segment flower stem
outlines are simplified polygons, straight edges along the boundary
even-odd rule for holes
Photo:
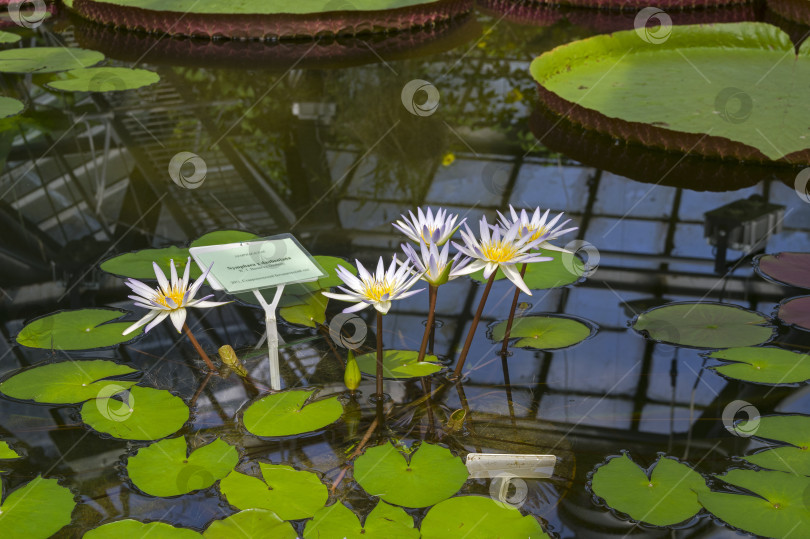
[[[436,304],[438,287],[429,284],[429,312],[424,334],[423,336],[417,361],[420,362],[424,360],[429,339],[433,330],[435,315],[435,308]]]
[[[383,339],[382,335],[383,325],[383,314],[377,311],[377,357],[376,380],[376,394],[378,401],[382,402],[383,396]]]
[[[460,378],[462,369],[466,360],[472,341],[483,311],[484,307],[497,272],[493,271],[488,280],[474,318],[463,348],[458,360],[456,368],[453,375],[456,378]]]
[[[505,357],[507,353],[508,344],[513,324],[515,314],[520,292],[521,292],[520,288],[515,287],[515,291],[507,324],[505,330],[502,348],[500,354],[501,356]],[[527,264],[523,263],[520,273],[521,277],[524,277],[527,269]]]
[[[212,372],[216,372],[216,368],[199,343],[193,335],[190,329],[187,324],[184,324],[183,328],[188,338],[199,355],[207,365]]]

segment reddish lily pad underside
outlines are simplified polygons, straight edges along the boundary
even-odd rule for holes
[[[810,296],[802,296],[786,300],[786,301],[780,304],[777,313],[777,317],[785,323],[785,324],[795,326],[801,329],[810,330]]]
[[[803,288],[810,288],[810,253],[790,252],[783,252],[772,255],[761,255],[755,258],[754,262],[756,271],[765,278],[782,284]]]

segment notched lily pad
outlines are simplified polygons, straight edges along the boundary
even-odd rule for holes
[[[142,69],[118,67],[97,67],[93,68],[75,69],[63,73],[45,85],[50,88],[61,91],[76,92],[105,92],[131,90],[151,85],[157,83],[160,79],[159,75],[153,71]]]
[[[70,490],[58,484],[57,479],[46,479],[38,475],[35,479],[10,493],[0,505],[0,537],[13,539],[42,538],[49,537],[71,522],[71,514],[76,504]]]
[[[428,376],[441,370],[444,366],[439,363],[436,356],[426,354],[422,362],[417,362],[419,352],[407,350],[384,350],[383,355],[383,377],[401,379]],[[376,377],[377,359],[376,352],[359,355],[356,359],[362,373]]]
[[[337,501],[332,505],[321,508],[306,525],[304,532],[304,539],[341,539],[349,537],[363,537],[371,539],[387,539],[391,538],[402,539],[415,539],[420,537],[420,532],[413,527],[413,518],[402,509],[392,506],[380,501],[367,517],[362,525],[359,518],[341,502]]]
[[[810,355],[795,352],[775,347],[737,347],[711,353],[707,357],[718,359],[728,362],[722,365],[709,367],[722,375],[734,379],[753,383],[774,385],[802,383],[810,380]]]
[[[284,521],[273,512],[265,509],[246,509],[223,519],[213,521],[203,533],[203,537],[207,539],[252,539],[262,537],[271,537],[275,539],[295,539],[299,536],[290,523]]]
[[[78,48],[58,47],[36,47],[34,48],[14,48],[0,51],[0,72],[13,73],[49,73],[90,67],[104,60],[104,55],[100,52]]]
[[[116,393],[85,402],[81,409],[81,419],[89,426],[99,432],[107,434],[115,438],[134,440],[154,440],[166,437],[176,432],[188,421],[190,414],[189,409],[182,399],[165,390],[135,386],[120,394]]]
[[[454,456],[449,449],[433,444],[422,442],[407,455],[390,442],[385,444],[367,449],[356,461],[354,467],[354,478],[370,496],[377,496],[391,504],[416,508],[433,505],[454,495],[466,481],[469,475],[466,467],[459,457]]]
[[[263,509],[275,512],[282,520],[294,520],[312,517],[326,502],[328,498],[327,488],[316,474],[310,472],[296,470],[290,466],[259,463],[262,479],[233,471],[220,482],[220,490],[230,504],[241,510],[252,509]]]
[[[500,504],[492,499],[479,496],[459,496],[440,502],[429,510],[421,525],[421,536],[425,539],[487,539],[495,537],[507,537],[539,539],[549,539],[549,536],[535,518],[531,515],[523,516],[519,510],[505,504]]]
[[[800,415],[772,415],[762,416],[753,420],[757,423],[749,429],[742,423],[741,428],[752,431],[755,438],[783,443],[781,445],[771,447],[741,458],[762,468],[766,469],[810,476],[810,416]],[[806,501],[810,504],[810,490]]]
[[[661,456],[654,465],[651,472],[646,471],[633,462],[626,453],[619,457],[612,457],[605,463],[598,466],[593,473],[590,488],[595,495],[603,499],[606,505],[614,510],[627,515],[633,520],[657,526],[670,526],[684,522],[695,516],[701,509],[697,496],[701,492],[708,492],[705,479],[690,467],[671,458]]]
[[[185,437],[178,437],[160,441],[141,449],[133,456],[128,459],[127,472],[130,478],[137,488],[149,495],[164,497],[181,495],[197,490],[209,488],[217,481],[228,475],[237,463],[239,456],[236,449],[221,439],[216,439],[210,443],[200,447],[188,454]]]
[[[531,316],[515,318],[510,333],[510,338],[520,338],[515,344],[515,347],[541,349],[557,349],[569,347],[579,343],[595,334],[596,330],[595,325],[586,321],[566,316]],[[491,338],[495,341],[503,341],[508,321],[501,321],[492,327]]]
[[[0,383],[0,392],[12,398],[50,404],[74,404],[93,399],[104,393],[109,397],[112,384],[118,393],[133,386],[136,382],[123,380],[110,380],[111,377],[127,375],[137,372],[135,369],[106,360],[67,361],[42,365],[27,369]]]
[[[529,289],[533,290],[546,289],[567,286],[579,282],[585,274],[585,266],[579,257],[570,258],[567,265],[563,259],[563,252],[544,250],[541,255],[553,258],[552,261],[529,263],[524,277],[524,281]],[[487,281],[483,276],[483,269],[470,275],[473,279],[483,283]],[[507,278],[502,271],[498,270],[495,277],[496,281]]]
[[[337,395],[319,400],[308,401],[314,395],[315,390],[292,389],[268,395],[251,404],[244,412],[243,421],[245,427],[251,434],[264,437],[273,437],[294,435],[319,430],[336,421],[340,418],[343,412],[343,407],[339,400]]]
[[[802,288],[810,288],[810,253],[792,252],[782,252],[772,255],[759,255],[754,258],[754,266],[756,271],[763,277],[777,283]]]
[[[142,333],[142,327],[124,337],[123,331],[130,326],[131,322],[111,322],[125,315],[125,311],[109,309],[80,309],[76,310],[62,311],[38,318],[28,323],[15,338],[18,343],[26,347],[59,350],[84,350],[109,347],[131,340]]]
[[[108,523],[93,529],[84,534],[83,539],[112,539],[131,538],[168,539],[200,539],[202,535],[191,529],[175,527],[167,523],[159,522],[151,522],[147,523],[131,519],[125,519]]]
[[[768,325],[770,320],[758,313],[734,305],[711,302],[678,302],[651,309],[637,316],[632,327],[647,338],[657,341],[698,348],[717,349],[756,345],[766,342],[773,337],[773,328]]]

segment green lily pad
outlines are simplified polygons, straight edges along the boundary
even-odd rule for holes
[[[274,437],[294,435],[319,430],[336,421],[340,418],[343,412],[343,407],[339,400],[337,395],[314,401],[309,401],[316,390],[293,389],[268,395],[251,404],[244,412],[243,421],[245,427],[251,434],[264,437]]]
[[[626,453],[621,456],[609,459],[606,463],[597,467],[593,475],[591,486],[593,493],[603,499],[611,509],[628,515],[631,519],[658,526],[669,526],[685,522],[697,514],[701,508],[696,495],[701,492],[708,492],[704,477],[687,466],[671,458],[659,457],[650,474],[632,461]]]
[[[537,539],[549,539],[548,535],[534,517],[530,515],[523,516],[518,509],[481,496],[459,496],[440,502],[429,510],[421,525],[422,539],[484,539],[514,537]]]
[[[692,347],[715,349],[760,345],[773,337],[773,328],[767,325],[770,321],[760,314],[734,305],[717,303],[697,302],[678,302],[651,309],[639,315],[633,323],[633,328],[652,340]]]
[[[38,475],[35,479],[10,493],[0,506],[0,537],[11,539],[45,538],[49,537],[71,522],[71,514],[76,504],[73,495],[69,489],[59,485],[56,479],[45,479]]]
[[[550,261],[529,263],[523,279],[529,289],[533,290],[546,289],[571,285],[581,280],[585,272],[585,266],[577,256],[573,257],[570,263],[571,271],[563,260],[563,253],[556,251],[547,251],[541,251],[543,256],[554,258]],[[471,278],[483,283],[487,281],[483,276],[483,269],[470,275]],[[497,270],[495,281],[506,279],[502,271]],[[518,272],[521,267],[517,265]]]
[[[315,328],[319,325],[324,324],[326,320],[326,310],[328,298],[324,296],[319,291],[302,298],[303,304],[297,305],[286,306],[279,309],[279,315],[285,320],[290,323]]]
[[[553,316],[530,316],[532,317],[515,318],[510,333],[510,338],[520,338],[514,346],[523,348],[550,349],[558,349],[572,346],[586,339],[595,333],[594,327],[571,317]],[[492,341],[503,341],[508,321],[503,321],[492,327]]]
[[[247,509],[234,514],[226,518],[212,522],[202,535],[207,539],[252,539],[262,537],[271,537],[275,539],[295,539],[299,536],[290,523],[284,521],[273,512],[265,509]]]
[[[16,99],[8,97],[0,96],[0,118],[5,118],[17,115],[22,112],[25,107],[24,103]]]
[[[810,380],[810,359],[807,354],[798,353],[775,347],[741,347],[713,352],[708,357],[719,359],[730,362],[719,366],[709,367],[726,377],[753,383],[774,385],[800,383]]]
[[[37,47],[33,48],[14,48],[0,51],[0,72],[11,73],[49,73],[90,67],[104,60],[104,55],[100,52],[78,48],[56,47]]]
[[[792,252],[783,252],[773,255],[758,255],[754,260],[755,271],[768,280],[781,284],[803,288],[810,288],[810,253]]]
[[[109,397],[110,386],[115,385],[118,394],[134,385],[136,381],[107,380],[111,377],[130,374],[138,371],[127,366],[118,364],[112,361],[99,360],[67,361],[43,365],[25,370],[0,383],[0,393],[13,398],[51,404],[74,404],[98,397],[100,392],[106,391]]]
[[[157,83],[160,79],[158,74],[150,70],[119,67],[97,67],[93,68],[75,69],[60,74],[59,78],[46,83],[47,87],[57,90],[73,92],[105,92],[131,90],[151,85]]]
[[[133,386],[129,391],[121,395],[104,397],[85,402],[81,409],[81,417],[84,422],[96,431],[107,434],[115,438],[131,440],[154,440],[166,437],[176,432],[188,421],[191,412],[181,398],[173,395],[168,391],[145,387]]]
[[[0,441],[0,459],[14,459],[21,458],[21,455],[11,448],[8,442]]]
[[[468,471],[460,458],[453,455],[450,450],[437,445],[423,442],[407,456],[390,442],[385,444],[367,449],[356,461],[354,467],[354,478],[370,496],[378,496],[386,502],[397,505],[416,508],[433,505],[452,496],[458,491],[468,478]]]
[[[129,458],[127,465],[127,473],[136,487],[146,494],[163,497],[182,495],[192,491],[209,488],[217,481],[228,475],[237,463],[239,458],[237,449],[220,439],[216,439],[212,442],[199,448],[188,454],[185,438],[179,437],[160,441],[139,450],[135,456]]]
[[[443,367],[436,356],[426,354],[422,362],[417,362],[419,352],[406,350],[384,350],[383,355],[383,377],[400,379],[426,376],[440,371]],[[359,355],[356,359],[361,372],[376,377],[377,359],[376,352]]]
[[[800,538],[804,531],[810,529],[810,510],[807,503],[807,494],[810,490],[810,478],[777,471],[759,471],[736,469],[716,477],[731,485],[748,490],[756,495],[703,491],[698,493],[698,498],[703,507],[730,526],[754,534],[769,537],[787,537],[793,534]]]
[[[777,312],[777,317],[787,325],[794,326],[800,329],[806,330],[810,330],[810,296],[801,296],[786,300],[779,305]]]
[[[16,43],[21,40],[21,36],[17,34],[12,33],[3,31],[0,31],[0,44],[7,44]]]
[[[220,481],[220,489],[230,504],[241,510],[257,508],[273,511],[283,520],[294,520],[312,517],[328,500],[328,490],[316,474],[305,471],[299,471],[289,466],[259,463],[263,480],[234,471]]]
[[[84,534],[83,539],[119,539],[123,537],[130,539],[199,539],[203,536],[196,531],[185,528],[179,528],[163,522],[154,522],[146,523],[131,519],[126,519],[108,523],[93,529]]]
[[[762,416],[757,419],[757,424],[753,434],[755,438],[779,442],[787,445],[775,446],[741,458],[751,463],[766,469],[810,476],[810,416],[798,415],[779,415],[777,416]]]
[[[38,318],[27,324],[16,337],[17,342],[25,347],[59,350],[83,350],[108,347],[129,341],[142,333],[142,327],[127,335],[122,335],[123,331],[130,326],[131,322],[110,322],[123,316],[125,311],[109,309],[80,309],[78,310],[62,311]]]
[[[543,54],[531,63],[531,72],[540,85],[542,98],[556,113],[569,115],[572,120],[620,139],[673,150],[721,157],[764,161],[786,159],[792,162],[806,162],[810,139],[805,137],[807,128],[800,112],[810,105],[805,89],[810,83],[810,48],[804,44],[796,56],[790,37],[776,26],[755,22],[681,26],[661,39],[641,39],[637,30],[622,31],[577,41]]]
[[[252,240],[259,238],[256,234],[239,230],[219,230],[205,234],[192,242],[189,247],[197,247],[228,244],[235,243]]]
[[[304,539],[339,539],[359,537],[385,539],[417,539],[421,533],[413,527],[413,518],[400,508],[392,506],[380,501],[367,517],[362,525],[358,517],[342,503],[338,502],[330,506],[321,508],[307,524],[304,530]]]

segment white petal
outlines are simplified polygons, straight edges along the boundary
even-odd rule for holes
[[[375,302],[374,305],[375,309],[378,311],[382,314],[387,314],[387,313],[390,309],[391,305],[391,301],[381,301],[379,302]]]
[[[514,265],[502,265],[501,268],[507,278],[511,281],[521,290],[525,293],[531,296],[532,294],[531,290],[527,287],[525,283],[521,277],[519,271],[517,271]]]
[[[152,322],[147,325],[145,329],[145,333],[149,331],[169,316],[169,311],[165,311],[158,314]]]
[[[175,265],[173,260],[174,259],[170,260],[170,266],[171,284],[172,288],[176,288],[178,284],[178,277]]]
[[[186,309],[178,309],[170,312],[171,322],[177,330],[180,334],[186,319]]]
[[[370,306],[370,303],[360,302],[343,310],[342,312],[347,314],[357,312],[366,308]]]
[[[189,303],[186,305],[187,307],[204,308],[210,308],[225,305],[232,302],[221,302],[205,301],[204,299],[200,299]]]
[[[161,288],[165,290],[169,289],[170,285],[164,273],[157,263],[153,261],[153,268],[155,272],[156,277]]]
[[[159,311],[151,311],[135,323],[123,331],[122,335],[127,335],[153,320],[153,319],[159,315]]]

